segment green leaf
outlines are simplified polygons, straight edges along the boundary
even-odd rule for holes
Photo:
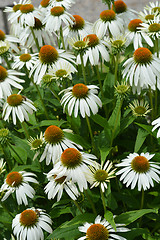
[[[123,213],[115,218],[116,222],[125,224],[126,225],[127,225],[133,222],[141,217],[146,214],[151,213],[158,213],[158,210],[156,209],[141,209],[143,210],[128,211],[130,212]]]
[[[107,120],[105,119],[107,118],[104,118],[101,116],[97,114],[95,116],[94,114],[91,118],[91,119],[102,127],[104,128],[107,127],[109,128],[109,125]]]
[[[63,124],[67,122],[63,120],[57,121],[59,120],[44,120],[40,122],[39,126],[46,126],[55,125],[59,127]]]
[[[27,153],[25,149],[18,146],[12,146],[12,149],[10,146],[10,151],[12,156],[17,162],[22,164],[22,163],[26,164],[27,160]]]
[[[138,152],[141,147],[143,144],[146,138],[149,134],[147,131],[141,128],[140,129],[139,127],[138,132],[135,144],[134,151],[134,152]]]
[[[64,132],[65,136],[66,137],[70,140],[80,145],[86,149],[89,149],[91,146],[84,138],[77,134],[67,133],[69,132]]]
[[[104,215],[105,219],[111,224],[115,231],[116,231],[116,226],[113,216],[112,211],[111,213],[108,209],[107,211]]]
[[[112,148],[104,147],[100,147],[102,148],[98,148],[100,149],[101,161],[101,162],[105,162],[106,158],[109,154]]]
[[[138,228],[134,228],[132,229],[130,230],[132,231],[125,232],[124,235],[125,238],[131,240],[140,239],[136,237],[141,236],[143,235],[141,234],[145,234],[149,231],[146,229]]]
[[[68,221],[63,224],[55,230],[54,230],[52,234],[49,235],[47,239],[61,238],[67,240],[73,240],[79,238],[81,234],[78,229],[78,227],[83,225],[83,223],[88,222],[90,223],[93,222],[96,216],[93,214],[89,213],[86,213],[79,215],[74,218],[70,221]]]

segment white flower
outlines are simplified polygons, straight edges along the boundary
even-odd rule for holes
[[[0,174],[1,174],[7,169],[4,169],[4,168],[6,164],[6,161],[5,163],[3,158],[1,158],[0,161]]]
[[[71,180],[67,180],[67,177],[65,176],[63,176],[59,178],[57,178],[58,172],[53,168],[47,175],[48,180],[49,182],[45,187],[45,193],[48,194],[48,199],[54,199],[57,193],[57,201],[59,201],[61,199],[63,192],[64,189],[69,196],[71,198],[75,201],[80,194],[76,186]]]
[[[45,211],[41,209],[29,208],[28,208],[21,213],[16,215],[12,222],[12,226],[13,232],[17,239],[18,240],[44,240],[44,235],[42,230],[49,232],[47,233],[52,233],[52,229],[51,227],[52,221],[49,216],[49,215],[45,213]]]
[[[155,1],[157,2],[149,2],[149,6],[148,4],[145,8],[147,10],[151,10],[153,14],[159,15],[160,13],[160,5],[159,1]]]
[[[127,34],[128,40],[129,45],[132,41],[134,48],[135,49],[136,49],[140,47],[143,47],[143,43],[142,45],[143,39],[144,39],[147,44],[151,47],[155,46],[154,45],[151,39],[145,32],[139,31],[139,27],[141,26],[142,22],[140,19],[133,19],[133,21],[132,19],[128,25],[128,30]]]
[[[94,85],[85,85],[81,83],[80,83],[61,91],[59,94],[60,94],[64,92],[64,94],[61,100],[61,105],[63,105],[63,111],[67,110],[66,109],[66,105],[68,105],[68,114],[71,116],[74,111],[74,116],[76,117],[78,116],[78,112],[80,109],[80,113],[83,118],[85,118],[86,115],[89,116],[91,115],[91,111],[94,115],[98,112],[98,106],[101,107],[102,107],[102,103],[98,96],[97,97],[98,92],[98,90],[97,92],[98,87]]]
[[[5,121],[9,121],[9,117],[12,113],[12,116],[13,124],[16,125],[16,117],[18,118],[20,122],[23,122],[24,120],[29,121],[29,118],[28,113],[31,114],[33,114],[33,111],[36,111],[36,109],[33,105],[33,102],[29,99],[19,94],[12,94],[7,98],[7,102],[4,103],[2,116],[4,120]]]
[[[154,17],[158,14],[154,13],[153,13],[152,9],[144,9],[142,13],[142,11],[139,12],[139,17],[142,21],[143,22],[147,22],[154,19]]]
[[[66,176],[66,180],[72,180],[72,181],[77,183],[79,188],[82,193],[83,191],[83,189],[87,189],[87,179],[86,179],[89,172],[89,168],[88,165],[92,165],[93,166],[95,165],[95,161],[91,160],[93,159],[96,160],[96,156],[87,153],[81,152],[74,148],[68,148],[64,150],[59,160],[54,166],[55,171],[57,171],[57,179],[62,177],[65,176]]]
[[[155,125],[152,130],[153,131],[158,128],[159,128],[157,134],[157,138],[159,138],[160,136],[160,127],[159,129],[160,125],[160,117],[158,118],[152,122],[152,125]]]
[[[153,180],[154,180],[159,183],[160,179],[158,175],[160,174],[160,166],[158,166],[156,162],[151,162],[150,159],[156,154],[143,153],[139,154],[135,153],[131,153],[127,158],[123,159],[122,162],[116,165],[118,167],[122,167],[122,169],[117,172],[116,175],[121,175],[120,179],[126,186],[127,187],[131,185],[131,189],[135,189],[136,184],[138,184],[138,190],[139,192],[142,188],[145,190],[149,189],[151,185],[153,187],[154,185]]]
[[[78,144],[77,144],[70,140],[65,137],[65,131],[68,132],[69,130],[67,129],[63,130],[60,128],[54,125],[50,125],[46,130],[44,134],[45,144],[45,148],[43,154],[41,155],[40,162],[46,159],[46,164],[49,165],[52,159],[53,164],[59,159],[64,149],[71,147],[72,148],[77,148],[82,149],[82,147]]]
[[[18,83],[22,83],[25,81],[19,78],[15,76],[17,75],[18,76],[23,76],[26,74],[18,72],[14,70],[8,70],[2,66],[0,64],[0,98],[5,98],[9,96],[10,94],[11,96],[12,91],[11,86],[12,86],[19,89],[23,89],[23,87]]]
[[[36,60],[37,60],[36,56],[38,55],[37,53],[33,54],[29,54],[27,50],[28,49],[25,49],[25,53],[24,53],[19,56],[14,56],[14,62],[12,66],[13,69],[15,69],[15,68],[19,70],[23,68],[24,66],[29,70],[31,70],[35,64]]]
[[[129,58],[123,65],[125,68],[122,73],[123,73],[123,78],[127,77],[126,78],[126,81],[130,80],[129,81],[130,85],[132,86],[133,92],[137,92],[139,94],[143,88],[148,88],[149,86],[153,89],[155,89],[156,83],[157,80],[157,86],[159,90],[160,88],[159,78],[160,76],[160,59],[159,59],[153,55],[149,49],[145,48],[139,48],[135,50],[133,57]]]
[[[74,65],[69,62],[73,62],[74,63],[75,56],[69,52],[65,52],[65,50],[56,50],[53,46],[49,45],[45,45],[43,46],[42,46],[39,53],[39,57],[36,62],[33,68],[30,72],[30,76],[34,73],[34,82],[38,84],[41,82],[43,75],[45,75],[47,71],[49,66],[54,66],[54,64],[62,60],[62,58],[64,62],[66,62],[71,65],[72,68],[73,66]]]
[[[110,32],[113,36],[118,35],[124,31],[123,20],[117,16],[117,14],[112,10],[105,10],[101,12],[100,17],[93,25],[93,32],[97,34],[98,35],[103,37],[109,30]]]
[[[101,217],[102,216],[98,215],[95,220],[95,223],[90,223],[86,222],[83,226],[81,226],[78,228],[80,232],[86,233],[86,235],[77,239],[78,240],[92,239],[97,240],[105,239],[108,240],[126,240],[126,238],[117,235],[117,232],[125,232],[130,231],[130,230],[124,227],[123,228],[124,224],[116,224],[116,232],[113,228],[109,223],[109,222],[104,219],[102,220],[101,221]]]
[[[47,11],[45,17],[42,22],[42,24],[45,24],[45,30],[47,30],[51,32],[59,31],[62,26],[62,22],[63,23],[66,25],[73,24],[73,17],[70,13],[66,12],[64,8],[60,6],[55,6],[55,7],[47,9]]]
[[[0,42],[1,46],[3,46],[7,44],[8,46],[9,44],[10,49],[16,51],[14,52],[19,53],[19,49],[17,44],[21,43],[20,42],[20,40],[16,37],[9,35],[5,35],[5,34],[1,29],[0,32]]]
[[[143,117],[144,115],[144,117],[153,109],[149,109],[149,105],[147,101],[145,101],[142,99],[143,100],[138,101],[140,100],[135,100],[131,103],[129,103],[129,107],[131,108],[133,115],[139,117],[137,116]]]
[[[83,55],[83,59],[85,67],[86,65],[88,60],[90,61],[91,65],[98,65],[99,63],[101,57],[102,61],[104,61],[104,60],[108,62],[109,60],[109,55],[108,51],[106,47],[107,45],[106,41],[102,40],[102,36],[94,34],[88,34],[84,39],[84,40],[89,43],[87,44],[88,46],[84,54]],[[81,64],[81,62],[80,53],[77,57],[77,63],[80,64]]]
[[[114,8],[116,15],[117,13],[117,17],[121,18],[123,21],[125,26],[127,26],[130,21],[135,18],[136,18],[137,12],[135,10],[128,8],[124,1],[120,0],[116,0],[115,2],[114,0],[114,4],[115,10]],[[112,8],[113,10],[113,6],[112,4]]]
[[[4,183],[1,187],[0,192],[4,192],[5,193],[1,201],[5,201],[11,194],[15,192],[18,205],[20,205],[24,203],[26,205],[28,205],[28,202],[27,197],[32,198],[33,198],[35,194],[35,190],[29,185],[29,182],[32,182],[38,184],[38,181],[35,179],[36,175],[32,173],[23,171],[18,171],[20,172],[10,172],[7,176]]]
[[[107,189],[107,183],[110,182],[110,179],[115,177],[115,175],[114,174],[116,169],[111,169],[113,168],[113,164],[108,159],[104,165],[104,166],[97,163],[96,163],[94,167],[92,166],[90,166],[90,172],[87,176],[87,180],[92,184],[91,187],[91,188],[96,187],[100,185],[101,188],[103,192]]]
[[[138,28],[141,33],[146,33],[148,36],[153,38],[154,39],[159,39],[160,37],[160,16],[156,17],[155,16],[153,20],[148,20],[147,22],[141,23],[141,26],[139,27]]]
[[[89,34],[92,33],[92,24],[84,20],[81,16],[77,15],[73,15],[73,24],[71,25],[66,26],[63,30],[63,34],[66,39],[78,36],[79,37],[84,37]]]
[[[60,0],[62,1],[56,0],[51,0],[50,3],[51,6],[53,7],[57,6],[61,6],[65,8],[66,9],[70,9],[71,7],[75,2],[75,0]]]

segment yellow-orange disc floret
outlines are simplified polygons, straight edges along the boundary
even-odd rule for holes
[[[153,20],[154,19],[154,15],[150,14],[149,14],[145,16],[145,20]]]
[[[92,224],[88,229],[86,233],[87,240],[108,240],[109,236],[109,232],[108,229],[107,229],[101,224]]]
[[[49,45],[45,45],[41,47],[39,54],[39,58],[41,61],[42,62],[47,64],[52,63],[54,63],[58,58],[58,52],[53,46]]]
[[[19,186],[19,185],[22,181],[22,175],[18,172],[12,172],[8,174],[6,179],[6,183],[10,186],[12,187],[16,187]]]
[[[42,7],[46,8],[49,4],[50,0],[42,0],[40,4]]]
[[[33,11],[34,10],[34,6],[31,4],[24,4],[20,6],[19,10],[23,13],[28,13]]]
[[[152,59],[152,54],[150,50],[146,48],[143,47],[141,48],[136,49],[133,56],[134,56],[134,59],[136,63],[140,64],[144,64],[149,63]]]
[[[89,40],[88,45],[90,47],[94,47],[99,44],[99,39],[96,34],[91,34],[87,35],[84,39],[84,41]]]
[[[72,91],[73,95],[77,98],[83,98],[87,96],[88,92],[88,87],[85,85],[81,83],[74,85]]]
[[[144,23],[139,19],[135,19],[131,20],[128,26],[128,28],[131,32],[135,32],[139,29],[136,29],[141,26],[141,23]]]
[[[63,139],[64,135],[63,131],[58,127],[54,125],[50,125],[52,126],[49,126],[46,130],[44,134],[45,141],[49,143],[50,144],[54,144],[58,143]]]
[[[0,82],[3,82],[7,76],[8,75],[7,71],[4,67],[0,66]]]
[[[160,30],[160,23],[154,23],[150,25],[148,29],[150,33],[151,32],[159,32]]]
[[[115,12],[112,10],[105,10],[100,13],[100,18],[105,22],[114,20],[116,16]]]
[[[122,13],[126,11],[127,9],[127,5],[121,0],[116,0],[118,1],[114,1],[114,3],[115,9],[114,9],[117,14],[120,13]],[[114,8],[112,5],[112,10]]]
[[[23,4],[17,4],[13,6],[13,11],[16,12],[19,10],[22,5]]]
[[[133,169],[134,170],[139,173],[144,173],[148,171],[150,166],[149,162],[147,158],[143,156],[137,156],[132,160],[131,165]]]
[[[78,30],[83,28],[85,23],[84,19],[80,16],[78,15],[73,15],[74,19],[74,21],[72,22],[74,22],[73,26],[71,26],[69,27],[73,30]]]
[[[27,226],[28,227],[33,225],[37,222],[38,216],[36,212],[30,209],[26,210],[24,210],[20,215],[20,222],[23,226]]]
[[[59,16],[63,14],[64,12],[64,8],[60,6],[56,6],[56,7],[51,8],[50,13],[51,11],[51,15],[55,16]]]
[[[4,41],[6,37],[5,38],[5,34],[1,29],[0,31],[0,40],[3,41]]]
[[[56,179],[57,175],[55,175],[52,177],[56,180],[54,181],[60,184],[61,184],[65,181],[66,177],[67,176],[59,177],[61,178],[57,178]]]
[[[10,95],[7,99],[7,103],[11,106],[17,106],[21,104],[23,100],[23,96],[18,94],[14,94]]]
[[[106,170],[101,169],[97,170],[94,174],[94,178],[99,182],[103,182],[107,179],[108,175],[109,174],[105,171]]]
[[[19,57],[21,61],[26,62],[30,60],[31,59],[31,55],[26,53],[21,55],[19,56],[21,57]]]
[[[64,151],[61,156],[61,161],[64,166],[70,168],[74,168],[80,165],[82,161],[82,157],[80,152],[76,149],[72,148],[69,148],[65,150]]]

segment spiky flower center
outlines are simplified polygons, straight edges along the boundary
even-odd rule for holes
[[[55,0],[58,2],[64,1],[62,0]]]
[[[28,62],[31,58],[31,55],[26,53],[27,54],[25,54],[20,55],[19,59],[20,57],[20,61],[24,62]]]
[[[120,94],[124,94],[127,93],[128,89],[129,91],[129,86],[128,85],[124,83],[123,85],[123,82],[120,86],[120,84],[116,87],[115,87],[117,92]]]
[[[132,160],[131,165],[132,169],[138,173],[144,173],[148,171],[150,167],[150,164],[147,158],[143,156],[137,156]]]
[[[150,14],[149,14],[145,16],[145,20],[153,20],[154,19],[154,15]]]
[[[91,34],[87,35],[84,39],[84,41],[88,41],[87,40],[89,41],[88,44],[89,47],[94,47],[99,44],[99,39],[96,34]]]
[[[105,22],[115,20],[116,15],[114,11],[112,10],[105,10],[101,12],[100,15],[101,20]]]
[[[74,85],[72,91],[73,95],[77,98],[85,98],[87,96],[88,92],[88,90],[89,90],[87,86],[81,83]]]
[[[21,104],[23,100],[23,96],[18,94],[14,94],[10,95],[7,99],[7,103],[11,106],[15,107],[16,106],[21,105]]]
[[[73,26],[70,26],[72,30],[76,30],[83,29],[85,22],[83,18],[81,16],[77,15],[73,15],[74,19],[74,23]]]
[[[29,210],[24,210],[20,215],[20,222],[23,226],[28,227],[34,226],[38,219],[38,215],[37,214],[34,210],[28,209]]]
[[[23,179],[21,174],[18,172],[12,172],[8,174],[6,179],[6,183],[10,186],[12,187],[16,187],[20,185],[22,181],[22,179]]]
[[[64,136],[64,134],[62,130],[58,127],[54,125],[50,125],[52,126],[49,126],[46,130],[44,134],[45,141],[49,143],[50,144],[55,144],[61,142]]]
[[[42,0],[40,4],[42,7],[46,8],[49,4],[50,0]]]
[[[44,75],[42,78],[43,82],[47,84],[47,83],[51,83],[53,79],[53,76],[48,74]]]
[[[114,1],[115,11],[117,14],[120,13],[122,13],[126,11],[127,9],[127,5],[121,0],[116,0],[118,1]],[[113,9],[113,6],[112,7]]]
[[[135,113],[139,115],[140,115],[144,116],[142,115],[146,113],[146,108],[142,106],[138,106],[134,108]]]
[[[121,48],[124,44],[125,43],[121,40],[116,40],[112,42],[112,45],[117,48]]]
[[[41,62],[47,64],[54,63],[58,58],[58,52],[53,46],[49,45],[45,45],[41,47],[39,54],[39,58]]]
[[[22,4],[24,5],[20,6],[19,10],[23,13],[27,14],[28,13],[33,12],[34,8],[35,7],[31,4]]]
[[[40,147],[42,145],[43,141],[40,139],[36,139],[32,141],[32,148],[36,149]]]
[[[56,180],[54,181],[60,184],[61,184],[65,181],[66,177],[67,176],[65,176],[58,178],[57,179],[57,175],[55,175],[52,177]]]
[[[16,12],[19,10],[22,5],[23,4],[17,4],[13,6],[13,11]]]
[[[4,138],[8,136],[9,134],[9,130],[7,128],[4,128],[0,129],[0,138]]]
[[[104,170],[100,169],[96,171],[94,175],[95,179],[99,182],[103,182],[107,179],[108,175],[108,173]]]
[[[35,19],[34,27],[32,28],[39,30],[43,28],[44,26],[40,20],[39,19],[35,17],[34,19]]]
[[[60,78],[61,77],[63,77],[67,75],[67,71],[64,69],[60,69],[56,71],[55,75]]]
[[[136,63],[141,64],[145,64],[149,63],[152,59],[152,54],[150,50],[146,48],[142,47],[143,48],[139,48],[135,50],[134,55],[134,59]]]
[[[155,14],[157,12],[160,13],[160,7],[156,7],[152,9]]]
[[[64,151],[61,156],[61,161],[64,166],[70,168],[75,168],[81,164],[82,160],[82,156],[80,152],[76,149],[72,148],[69,148],[65,150]]]
[[[73,44],[75,48],[81,49],[86,47],[86,42],[84,41],[80,40],[78,41]]]
[[[135,32],[139,29],[136,29],[141,26],[142,21],[139,19],[134,19],[132,20],[131,20],[128,26],[129,31],[134,32]]]
[[[7,76],[8,74],[7,70],[3,67],[1,65],[0,67],[0,82],[3,82]]]
[[[154,23],[150,25],[149,28],[149,32],[159,32],[160,30],[160,23]]]
[[[86,235],[86,239],[89,240],[108,240],[109,238],[109,232],[107,228],[106,228],[101,224],[92,224],[87,230]]]
[[[59,16],[63,14],[64,12],[64,8],[60,6],[56,6],[56,7],[51,8],[50,13],[51,11],[51,15],[55,16]]]
[[[0,31],[0,40],[4,41],[5,39],[5,34],[1,29]]]

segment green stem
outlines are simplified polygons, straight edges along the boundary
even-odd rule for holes
[[[144,203],[144,189],[142,187],[141,194],[141,202],[140,209],[143,209]],[[142,216],[139,220],[139,227],[141,227],[142,220]]]
[[[153,122],[154,118],[154,112],[153,99],[151,87],[149,87],[149,93],[148,91],[149,96],[151,109],[152,109],[151,114],[151,119]]]
[[[60,98],[59,97],[53,88],[52,85],[49,85],[49,88],[50,90],[58,101],[60,102]]]
[[[87,82],[85,68],[83,59],[83,55],[84,54],[80,53],[81,64],[82,68],[82,72],[84,80],[84,82],[87,86]]]
[[[115,86],[117,84],[118,76],[118,67],[119,59],[119,55],[118,53],[115,57]]]
[[[32,27],[30,27],[32,33],[36,46],[38,50],[39,51],[40,51],[40,47],[37,39],[35,35],[34,31]]]
[[[75,205],[79,210],[83,215],[83,212],[80,206],[77,201],[73,200],[73,201]]]
[[[23,164],[23,161],[19,155],[15,150],[13,146],[9,143],[8,144],[9,148],[14,152],[19,159],[22,164]]]
[[[8,60],[7,56],[5,55],[4,54],[4,59],[6,63],[8,68],[11,69],[11,65],[9,61]]]
[[[159,51],[158,38],[156,38],[155,41],[155,51],[153,51],[157,53],[157,57],[159,58]]]
[[[93,213],[97,215],[97,212],[94,204],[87,191],[86,189],[85,191],[84,191],[89,202],[92,208],[93,212]]]
[[[14,216],[8,209],[5,204],[1,201],[1,205],[6,212],[13,218],[14,218]]]
[[[96,147],[94,141],[94,139],[91,127],[90,121],[87,115],[85,116],[88,127],[89,131],[92,144],[92,147],[95,151]]]
[[[25,125],[25,124],[24,120],[23,122],[21,122],[22,127],[24,131],[27,138],[29,139],[30,136],[27,129]]]
[[[100,186],[100,190],[101,198],[104,210],[104,215],[106,213],[106,209],[105,198],[102,190]]]
[[[65,46],[63,34],[62,26],[61,24],[60,31],[60,37],[63,48],[65,51]]]
[[[9,170],[10,172],[12,168],[12,164],[10,158],[8,158],[5,152],[4,148],[5,147],[1,145],[3,144],[0,144],[2,151],[4,155],[5,160],[7,163]]]
[[[98,80],[99,84],[102,97],[104,100],[104,95],[103,88],[100,76],[98,65],[95,66],[95,67]],[[106,105],[103,105],[103,106],[105,113],[106,119],[108,115]]]

